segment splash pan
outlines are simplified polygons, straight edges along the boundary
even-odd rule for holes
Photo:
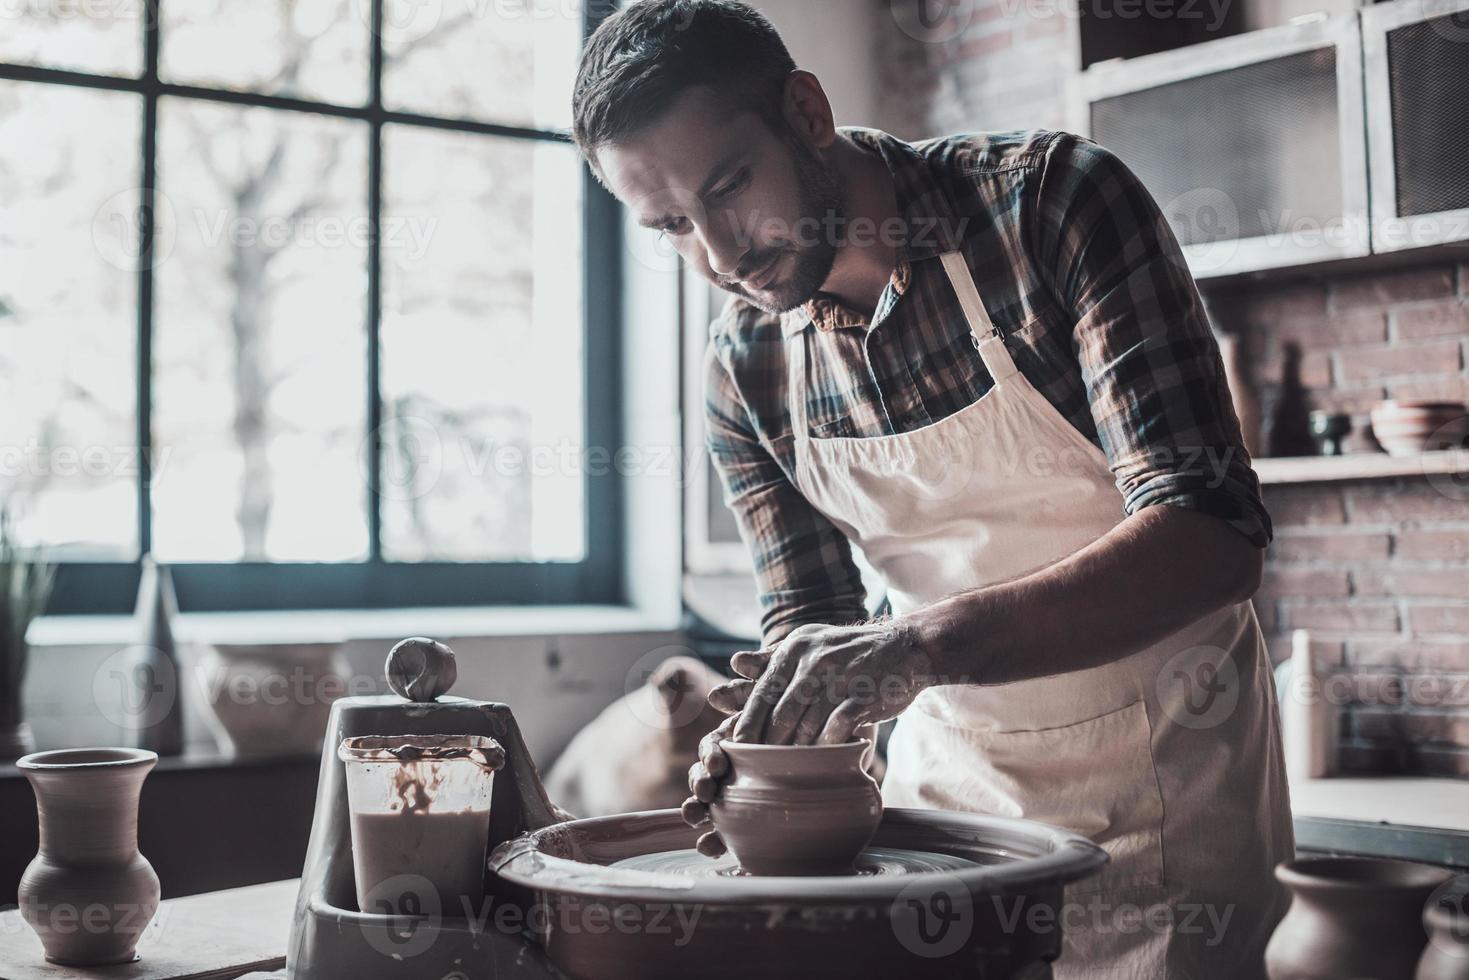
[[[501,882],[521,888],[526,903],[541,910],[542,944],[555,965],[579,980],[618,976],[747,978],[751,976],[936,977],[1044,977],[1044,963],[1058,956],[1061,946],[1060,926],[1032,928],[1036,923],[1056,923],[1064,886],[1094,874],[1107,860],[1104,851],[1078,835],[1037,823],[934,811],[889,808],[855,875],[832,877],[765,877],[740,874],[730,858],[713,861],[691,851],[695,835],[674,810],[573,821],[534,831],[495,849],[489,867]]]

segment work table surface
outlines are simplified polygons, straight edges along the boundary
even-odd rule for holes
[[[167,900],[162,903],[139,944],[140,959],[130,964],[91,969],[46,963],[40,941],[14,908],[0,914],[0,980],[224,980],[284,969],[292,917],[299,881],[289,880]]]

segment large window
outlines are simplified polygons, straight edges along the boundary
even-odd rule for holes
[[[0,6],[0,498],[24,541],[42,546],[63,566],[54,611],[127,609],[143,553],[172,565],[186,610],[619,600],[617,498],[615,379],[616,347],[617,220],[614,203],[590,179],[565,136],[576,60],[599,3],[592,0],[113,0],[25,0]]]

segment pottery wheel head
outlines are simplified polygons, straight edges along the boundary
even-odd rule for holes
[[[399,642],[390,651],[387,657],[385,670],[388,687],[398,695],[415,702],[430,702],[448,691],[457,678],[457,666],[454,653],[446,644],[424,637],[410,637]]]
[[[977,861],[955,855],[890,847],[869,847],[855,861],[854,874],[858,876],[885,875],[910,875],[937,872],[950,872],[979,866]],[[707,858],[693,849],[685,849],[650,853],[626,858],[614,862],[611,867],[700,878],[715,877],[743,877],[748,874],[740,869],[733,855],[727,854],[718,859]]]

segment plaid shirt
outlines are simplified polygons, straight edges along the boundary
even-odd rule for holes
[[[911,145],[873,129],[843,129],[859,145],[881,155],[892,172],[906,231],[895,270],[871,318],[822,296],[783,316],[770,315],[734,297],[711,327],[705,374],[708,445],[756,568],[767,643],[805,622],[848,623],[865,618],[864,591],[845,538],[797,489],[787,381],[786,343],[805,343],[809,388],[805,393],[811,437],[871,437],[911,431],[946,417],[981,398],[992,386],[938,255],[962,248],[988,311],[1022,373],[1066,419],[1105,453],[1119,489],[1119,515],[1162,503],[1217,515],[1263,548],[1272,532],[1223,376],[1223,365],[1199,295],[1161,211],[1138,180],[1114,155],[1083,137],[1052,131],[954,136]]]

